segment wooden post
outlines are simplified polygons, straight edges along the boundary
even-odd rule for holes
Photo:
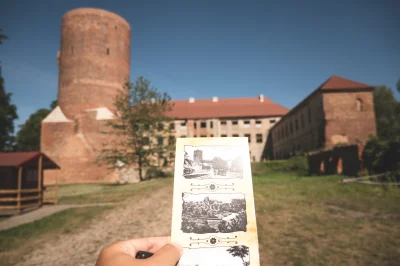
[[[18,181],[17,198],[17,211],[20,212],[21,212],[21,190],[22,174],[22,167],[21,165],[18,169]]]
[[[42,193],[42,187],[43,189],[42,182],[42,167],[43,155],[40,155],[38,163],[38,191],[39,201],[38,199],[39,208],[42,204],[42,202],[44,193]]]
[[[58,192],[59,194],[58,189],[58,173],[56,176],[56,187],[55,200],[55,204],[58,204]]]

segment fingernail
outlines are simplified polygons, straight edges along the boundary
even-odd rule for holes
[[[183,248],[180,244],[176,243],[170,243],[173,245],[179,250],[181,257],[183,254]]]

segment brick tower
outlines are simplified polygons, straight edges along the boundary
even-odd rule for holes
[[[113,102],[118,92],[129,79],[130,69],[130,47],[131,31],[130,26],[124,18],[105,10],[89,8],[79,8],[68,12],[62,17],[61,34],[61,47],[57,55],[57,63],[59,68],[58,105],[42,122],[41,135],[41,150],[50,156],[61,166],[61,170],[45,171],[45,181],[51,183],[57,176],[60,183],[83,182],[111,182],[117,179],[116,173],[112,174],[97,166],[95,162],[99,148],[106,141],[105,136],[99,133],[105,122],[113,116]]]

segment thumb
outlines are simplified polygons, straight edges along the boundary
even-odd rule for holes
[[[178,244],[173,243],[175,244],[168,244],[159,249],[151,258],[147,259],[150,265],[169,266],[175,266],[181,257],[183,252],[183,251],[182,247]]]

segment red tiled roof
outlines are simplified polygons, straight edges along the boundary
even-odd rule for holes
[[[343,78],[339,76],[333,75],[318,88],[321,90],[326,90],[339,89],[337,90],[344,89],[367,89],[372,88],[372,86],[361,83],[347,79]]]
[[[252,98],[233,98],[219,99],[217,102],[213,102],[212,99],[195,99],[195,101],[191,103],[187,100],[175,100],[171,101],[174,105],[173,110],[167,114],[170,118],[183,119],[210,118],[246,117],[280,116],[285,115],[289,110],[289,109],[276,103],[265,97],[262,103],[258,97]]]
[[[275,128],[284,121],[286,117],[290,114],[295,113],[297,109],[310,99],[314,94],[320,91],[325,92],[323,91],[342,90],[355,90],[360,89],[358,90],[367,89],[372,89],[375,87],[373,86],[367,85],[362,83],[347,79],[344,78],[336,75],[333,75],[330,77],[310,94],[301,101],[287,113],[287,116],[286,116],[281,119],[275,124],[274,125],[271,130]]]
[[[44,155],[44,159],[46,159],[50,161],[55,167],[59,166],[56,164],[44,154],[40,152],[0,152],[0,167],[3,166],[13,166],[18,167],[24,164],[29,161],[34,159],[40,156],[40,155]]]

